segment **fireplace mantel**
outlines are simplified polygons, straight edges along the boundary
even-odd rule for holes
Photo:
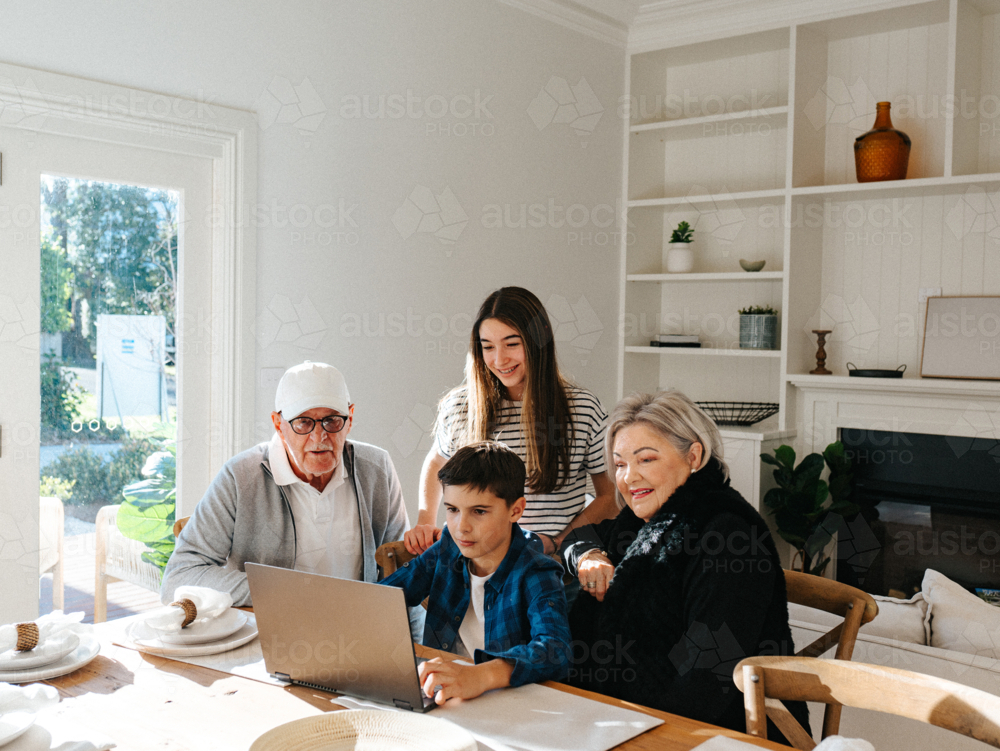
[[[1000,439],[1000,382],[909,378],[893,379],[806,375],[789,375],[787,381],[799,391],[796,414],[800,449],[805,452],[822,451],[824,447],[838,438],[838,430],[842,428]]]

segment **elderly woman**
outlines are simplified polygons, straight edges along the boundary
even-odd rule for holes
[[[611,415],[605,443],[607,466],[613,467],[620,515],[590,528],[592,541],[574,543],[565,550],[568,568],[580,578],[581,592],[569,617],[574,642],[574,666],[569,682],[604,694],[743,732],[745,725],[742,695],[731,680],[734,667],[743,657],[765,654],[793,654],[784,577],[768,527],[760,515],[730,486],[719,433],[713,421],[682,393],[666,392],[653,395],[632,395],[619,403]],[[793,715],[808,728],[805,704],[792,705]],[[772,725],[768,738],[782,738]]]

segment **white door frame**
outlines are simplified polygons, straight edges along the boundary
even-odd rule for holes
[[[213,160],[212,275],[212,300],[211,341],[218,344],[211,353],[211,423],[213,427],[209,463],[213,476],[227,459],[254,443],[255,351],[253,328],[256,312],[256,232],[250,224],[256,195],[257,122],[253,113],[201,102],[19,67],[0,63],[0,124],[39,132],[155,149],[178,154],[208,157]]]
[[[254,324],[256,308],[256,231],[250,223],[256,199],[257,121],[252,113],[196,101],[8,65],[0,64],[0,125],[27,132],[144,149],[174,155],[211,160],[211,216],[186,217],[186,221],[203,222],[211,237],[210,319],[200,323],[195,339],[210,344],[191,362],[203,374],[208,369],[209,394],[200,385],[192,394],[200,405],[207,405],[194,421],[208,432],[199,442],[208,451],[182,463],[178,491],[178,516],[190,514],[208,483],[226,460],[254,442],[255,364]],[[17,526],[12,530],[0,530],[0,547],[6,537],[15,542],[0,553],[0,573],[13,575],[11,596],[0,604],[0,623],[34,617],[38,606],[37,597],[38,557],[26,540],[38,540],[38,504],[22,494],[24,487],[16,481],[17,488],[0,488],[0,516]],[[19,448],[12,430],[0,432],[0,462],[13,461]],[[25,317],[26,333],[38,332],[39,321]],[[178,382],[179,402],[185,389],[182,375]],[[179,315],[183,307],[183,298],[177,302]],[[184,468],[195,465],[193,474]]]

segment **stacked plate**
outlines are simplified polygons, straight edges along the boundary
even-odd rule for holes
[[[37,714],[30,712],[11,712],[0,715],[0,746],[3,746],[13,741],[27,731],[34,724]]]
[[[24,683],[50,679],[68,674],[89,663],[100,652],[100,643],[91,635],[70,634],[65,637],[44,642],[32,650],[24,652],[9,650],[0,654],[0,681],[12,683]]]
[[[139,619],[127,626],[126,635],[140,650],[164,656],[196,656],[216,654],[234,649],[249,642],[257,636],[256,622],[251,614],[231,608],[219,617],[195,622],[179,631],[171,632],[155,630]]]

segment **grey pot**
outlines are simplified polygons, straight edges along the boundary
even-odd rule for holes
[[[777,315],[740,315],[740,349],[757,349],[772,350],[777,348]]]

